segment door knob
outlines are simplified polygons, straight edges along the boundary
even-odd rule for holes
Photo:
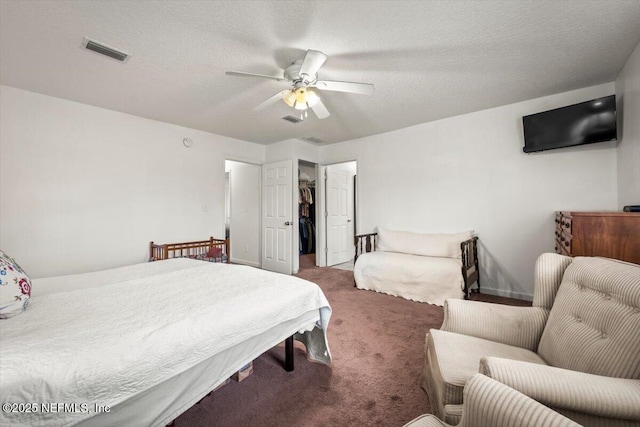
[[[347,222],[351,222],[351,219],[348,219]]]
[[[283,224],[287,226],[293,225],[292,224],[292,222],[288,221],[287,221]]]

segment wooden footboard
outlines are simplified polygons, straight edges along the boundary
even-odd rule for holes
[[[163,260],[171,258],[182,258],[182,257],[214,262],[223,262],[230,263],[230,250],[229,239],[216,239],[211,236],[209,240],[164,244],[156,244],[152,241],[150,243],[149,262],[154,261]]]
[[[479,266],[477,252],[477,243],[478,237],[472,237],[472,238],[461,243],[462,263],[462,274],[464,282],[464,298],[469,299],[471,293],[474,292],[480,293]],[[473,290],[470,290],[474,283],[477,283],[477,288]]]
[[[370,233],[368,234],[355,235],[354,238],[355,251],[354,262],[357,261],[358,256],[368,252],[375,251],[377,247],[377,233]]]

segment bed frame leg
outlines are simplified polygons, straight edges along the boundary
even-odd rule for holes
[[[293,335],[285,340],[285,369],[288,373],[294,371],[294,360],[293,347],[294,349],[293,342]]]

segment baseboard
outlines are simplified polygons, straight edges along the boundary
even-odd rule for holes
[[[488,288],[481,285],[480,292],[483,293],[498,296],[512,298],[529,301],[533,301],[533,295],[524,293],[507,290]]]
[[[239,264],[251,266],[259,268],[261,268],[261,267],[260,263],[239,259],[234,258],[232,257],[230,261],[231,263],[235,264]]]

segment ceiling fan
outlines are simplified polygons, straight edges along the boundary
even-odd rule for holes
[[[308,50],[304,59],[295,61],[284,70],[283,77],[233,71],[227,71],[226,75],[246,77],[253,77],[269,79],[290,84],[291,88],[279,92],[256,107],[253,111],[261,111],[281,100],[291,107],[300,111],[302,121],[307,115],[307,110],[312,109],[319,119],[328,118],[330,114],[315,89],[369,95],[374,92],[374,84],[350,82],[317,80],[317,73],[328,58],[326,54],[315,50]]]

